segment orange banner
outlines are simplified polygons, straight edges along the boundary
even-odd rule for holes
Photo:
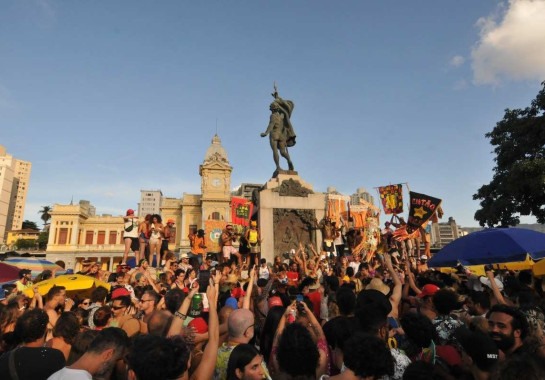
[[[205,220],[205,235],[207,238],[207,252],[221,252],[220,241],[221,234],[227,223],[225,221],[213,220]]]

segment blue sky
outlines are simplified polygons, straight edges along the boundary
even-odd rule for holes
[[[545,78],[545,0],[431,2],[363,1],[190,2],[164,1],[71,2],[40,0],[3,1],[0,7],[0,142],[13,156],[33,162],[25,219],[38,221],[40,206],[89,199],[100,213],[118,214],[137,205],[140,189],[161,189],[166,197],[201,192],[198,168],[217,128],[233,168],[232,184],[267,182],[275,168],[267,139],[259,136],[267,127],[273,80],[283,98],[296,102],[292,120],[298,138],[290,153],[299,175],[319,192],[331,186],[348,195],[363,186],[376,195],[373,187],[408,181],[411,190],[442,198],[446,217],[451,216],[464,226],[477,225],[472,216],[479,205],[471,197],[481,185],[490,181],[494,164],[491,146],[484,136],[503,116],[504,109],[528,106]]]

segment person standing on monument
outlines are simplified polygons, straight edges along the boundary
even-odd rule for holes
[[[262,138],[269,135],[271,148],[273,152],[273,157],[276,167],[277,172],[281,170],[279,160],[279,153],[287,160],[288,168],[291,171],[295,169],[289,155],[287,148],[295,145],[295,140],[296,136],[291,123],[290,118],[295,104],[291,101],[283,99],[279,96],[275,85],[275,90],[272,95],[275,99],[270,105],[271,114],[269,124],[266,131],[260,134]]]

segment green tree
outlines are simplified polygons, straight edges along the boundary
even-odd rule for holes
[[[51,213],[51,207],[49,206],[42,206],[42,209],[37,213],[41,214],[41,217],[40,217],[44,224],[44,226],[46,226],[51,218],[50,211]]]
[[[22,229],[28,229],[39,230],[38,226],[37,226],[36,222],[27,220],[24,220],[22,223]]]
[[[49,231],[43,231],[45,232],[41,232],[38,238],[38,245],[40,250],[46,250],[49,236]]]
[[[17,239],[14,245],[18,248],[16,249],[27,249],[34,248],[36,247],[37,241],[33,239]]]
[[[505,110],[505,115],[492,131],[486,134],[494,148],[496,166],[493,168],[494,174],[491,182],[478,189],[477,193],[473,195],[473,200],[480,200],[480,209],[475,212],[475,218],[481,226],[508,226],[517,225],[520,221],[520,215],[534,215],[539,223],[545,223],[545,82],[542,82],[542,88],[529,107],[523,109]]]

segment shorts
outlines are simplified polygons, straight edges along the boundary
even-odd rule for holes
[[[332,240],[324,240],[323,243],[323,251],[331,253],[334,253],[335,251],[335,247]]]
[[[130,239],[131,241],[131,247],[130,247],[133,252],[135,252],[139,250],[140,242],[139,244],[139,239],[135,237],[127,237],[123,240]]]
[[[150,238],[149,243],[153,245],[156,244],[157,244],[162,240],[155,238]]]
[[[161,252],[168,251],[168,249],[169,241],[167,239],[163,239],[161,245]]]
[[[226,259],[230,259],[231,254],[233,254],[237,253],[237,249],[235,247],[231,246],[223,246],[222,249],[223,257]]]

